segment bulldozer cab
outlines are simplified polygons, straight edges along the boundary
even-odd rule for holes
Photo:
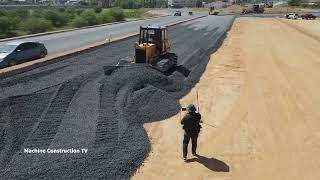
[[[150,43],[155,44],[157,51],[161,54],[168,53],[166,52],[170,51],[170,47],[168,41],[168,32],[167,27],[163,26],[141,26],[140,29],[139,41],[138,43],[139,45],[144,44],[148,44]]]

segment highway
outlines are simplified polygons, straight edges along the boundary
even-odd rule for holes
[[[67,51],[78,48],[108,39],[112,39],[123,36],[130,33],[138,32],[140,26],[145,25],[162,25],[160,26],[171,24],[180,21],[192,18],[199,16],[204,15],[204,13],[197,13],[192,16],[187,15],[184,9],[182,16],[168,16],[142,20],[128,22],[97,27],[65,32],[35,37],[21,39],[13,41],[36,41],[44,43],[48,50],[48,55],[51,55]],[[162,11],[158,10],[162,13],[167,14],[172,14],[175,10],[164,10]],[[8,41],[6,42],[1,42],[0,44],[4,44],[12,41]]]

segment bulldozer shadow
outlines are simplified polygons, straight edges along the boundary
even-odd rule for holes
[[[194,158],[186,160],[186,163],[197,162],[203,165],[207,168],[211,170],[211,171],[220,172],[229,172],[230,170],[229,166],[224,162],[220,160],[213,158],[208,158],[200,155],[196,155],[197,157],[198,158]]]

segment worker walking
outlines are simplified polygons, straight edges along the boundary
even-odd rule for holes
[[[188,113],[182,118],[181,123],[183,126],[184,131],[183,146],[183,158],[186,162],[188,147],[188,145],[191,138],[192,144],[192,153],[195,157],[196,156],[197,142],[198,134],[200,133],[201,125],[200,126],[201,120],[201,114],[196,112],[196,109],[194,105],[193,104],[189,104],[187,108]]]

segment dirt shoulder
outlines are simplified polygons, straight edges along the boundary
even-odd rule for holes
[[[192,91],[179,102],[184,106],[190,103],[196,103],[196,92],[199,92],[200,110],[206,123],[216,126],[216,128],[204,124],[200,135],[198,152],[201,156],[196,158],[189,155],[187,164],[182,159],[182,131],[179,122],[179,114],[167,120],[148,124],[145,127],[152,143],[152,151],[142,167],[138,170],[132,179],[280,179],[319,179],[320,154],[320,111],[320,86],[319,82],[320,72],[320,41],[278,20],[266,18],[260,19],[241,18],[236,20],[223,45],[211,58],[200,81]],[[318,33],[309,28],[307,33]]]

